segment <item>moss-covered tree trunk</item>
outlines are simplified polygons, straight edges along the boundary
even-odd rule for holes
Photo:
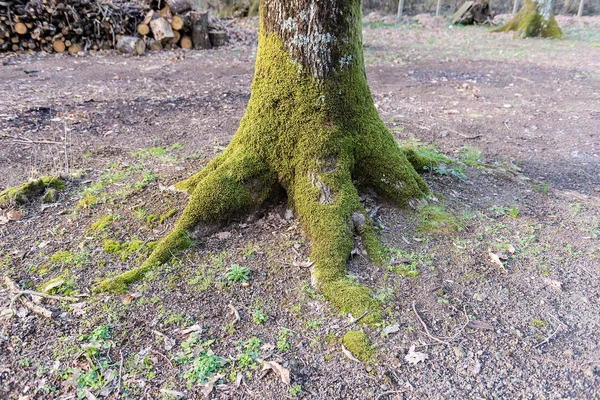
[[[373,231],[372,224],[360,201],[355,183],[370,187],[401,205],[413,204],[429,191],[415,169],[419,169],[419,157],[412,152],[400,149],[376,111],[367,82],[363,60],[360,0],[261,0],[259,44],[251,97],[238,131],[225,151],[210,162],[202,171],[175,186],[191,194],[189,202],[173,231],[157,245],[153,253],[142,266],[101,283],[99,290],[121,290],[158,264],[167,262],[175,251],[186,247],[191,237],[203,233],[208,226],[237,214],[251,212],[282,187],[305,232],[312,239],[313,282],[333,305],[356,316],[369,313],[364,321],[376,321],[380,307],[365,288],[350,281],[346,275],[346,263],[354,245],[354,233],[360,234],[368,252],[375,261],[382,261],[385,255]]]
[[[514,31],[518,36],[523,38],[530,37],[536,37],[540,36],[546,38],[562,39],[564,36],[562,31],[558,25],[553,12],[553,0],[526,0],[519,12],[515,15],[513,19],[503,26],[492,30],[492,32],[503,32]]]

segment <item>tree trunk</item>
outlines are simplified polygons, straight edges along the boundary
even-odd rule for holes
[[[402,205],[415,205],[429,190],[417,172],[430,162],[411,150],[401,149],[378,115],[367,83],[362,51],[361,0],[262,0],[260,6],[260,31],[255,73],[250,100],[238,130],[228,147],[197,174],[175,186],[191,195],[189,202],[172,232],[160,242],[142,266],[101,283],[96,290],[123,291],[128,284],[141,278],[154,266],[169,261],[175,251],[190,245],[190,239],[207,233],[215,224],[232,216],[252,212],[283,187],[305,232],[312,239],[313,282],[334,306],[357,317],[366,314],[361,322],[376,322],[380,317],[381,305],[371,297],[367,289],[352,282],[346,275],[346,262],[354,246],[354,232],[360,234],[367,252],[375,262],[384,262],[386,253],[375,235],[372,223],[360,200],[355,183],[368,187]]]
[[[577,16],[579,17],[583,16],[584,6],[584,0],[580,0]]]
[[[513,14],[517,14],[518,8],[518,0],[514,0],[513,7],[513,12],[512,12]]]
[[[404,0],[399,0],[398,4],[397,15],[397,19],[400,20],[402,19],[403,13],[404,4]]]
[[[553,0],[525,0],[523,6],[513,19],[503,26],[492,30],[492,32],[501,32],[514,31],[519,36],[523,38],[540,36],[546,38],[562,39],[564,36],[554,17],[553,8]]]

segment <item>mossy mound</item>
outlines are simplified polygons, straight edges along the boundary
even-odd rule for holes
[[[547,16],[543,15],[546,13],[536,1],[530,0],[526,0],[523,6],[513,19],[506,24],[498,28],[492,29],[491,32],[505,32],[514,31],[516,35],[522,38],[533,37],[538,37],[558,39],[564,39],[564,35],[552,13],[550,11]]]
[[[374,352],[373,346],[372,346],[368,336],[361,330],[357,331],[350,331],[345,334],[343,338],[343,343],[347,350],[348,350],[359,360],[363,362],[367,362],[371,360]]]
[[[57,177],[42,177],[28,182],[16,187],[11,187],[0,192],[0,206],[4,206],[10,204],[15,204],[20,205],[32,200],[34,198],[44,194],[48,189],[48,193],[51,190],[65,190],[65,182],[61,179]],[[56,192],[54,192],[54,199],[56,196]],[[50,196],[49,198],[46,200],[50,200]]]

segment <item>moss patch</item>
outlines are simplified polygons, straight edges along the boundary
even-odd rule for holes
[[[103,251],[107,253],[120,255],[119,256],[122,261],[126,261],[130,256],[140,251],[145,247],[145,243],[140,240],[133,240],[129,242],[121,243],[117,241],[111,240],[105,240],[103,243]]]
[[[114,217],[111,215],[106,215],[108,216],[103,216],[98,220],[92,224],[89,230],[92,232],[101,232],[105,230],[109,227],[111,226],[114,221]]]
[[[38,196],[42,195],[48,189],[61,190],[65,190],[65,184],[63,180],[57,177],[44,177],[39,179],[30,181],[17,187],[11,187],[0,192],[0,207],[12,203],[17,204],[23,204]]]
[[[363,362],[367,362],[371,360],[374,352],[374,350],[367,335],[362,331],[350,331],[345,334],[343,338],[343,343],[347,350],[348,350],[359,360]]]
[[[538,37],[558,39],[564,39],[564,35],[552,13],[546,19],[537,3],[531,0],[526,0],[522,7],[512,20],[503,26],[491,30],[491,32],[503,32],[514,31],[520,38],[534,37]]]

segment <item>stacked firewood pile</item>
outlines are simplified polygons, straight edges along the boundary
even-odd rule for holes
[[[59,53],[80,53],[89,50],[118,49],[124,52],[142,55],[147,49],[158,50],[164,48],[205,49],[226,44],[228,40],[227,27],[220,21],[209,17],[208,13],[194,10],[192,0],[152,0],[143,4],[138,0],[126,3],[114,1],[109,3],[104,0],[0,0],[0,51],[40,50]]]
[[[120,36],[134,31],[139,21],[143,16],[143,6],[127,4],[117,5],[90,0],[0,0],[0,51],[39,50],[61,53],[67,51],[71,53],[78,53],[82,51],[114,48]]]
[[[142,36],[150,49],[157,50],[178,46],[184,49],[205,49],[220,46],[227,43],[227,34],[225,30],[219,29],[210,23],[208,12],[195,11],[191,0],[168,0],[167,4],[158,10],[157,3],[154,8],[146,13],[144,19],[137,27],[138,34]]]

